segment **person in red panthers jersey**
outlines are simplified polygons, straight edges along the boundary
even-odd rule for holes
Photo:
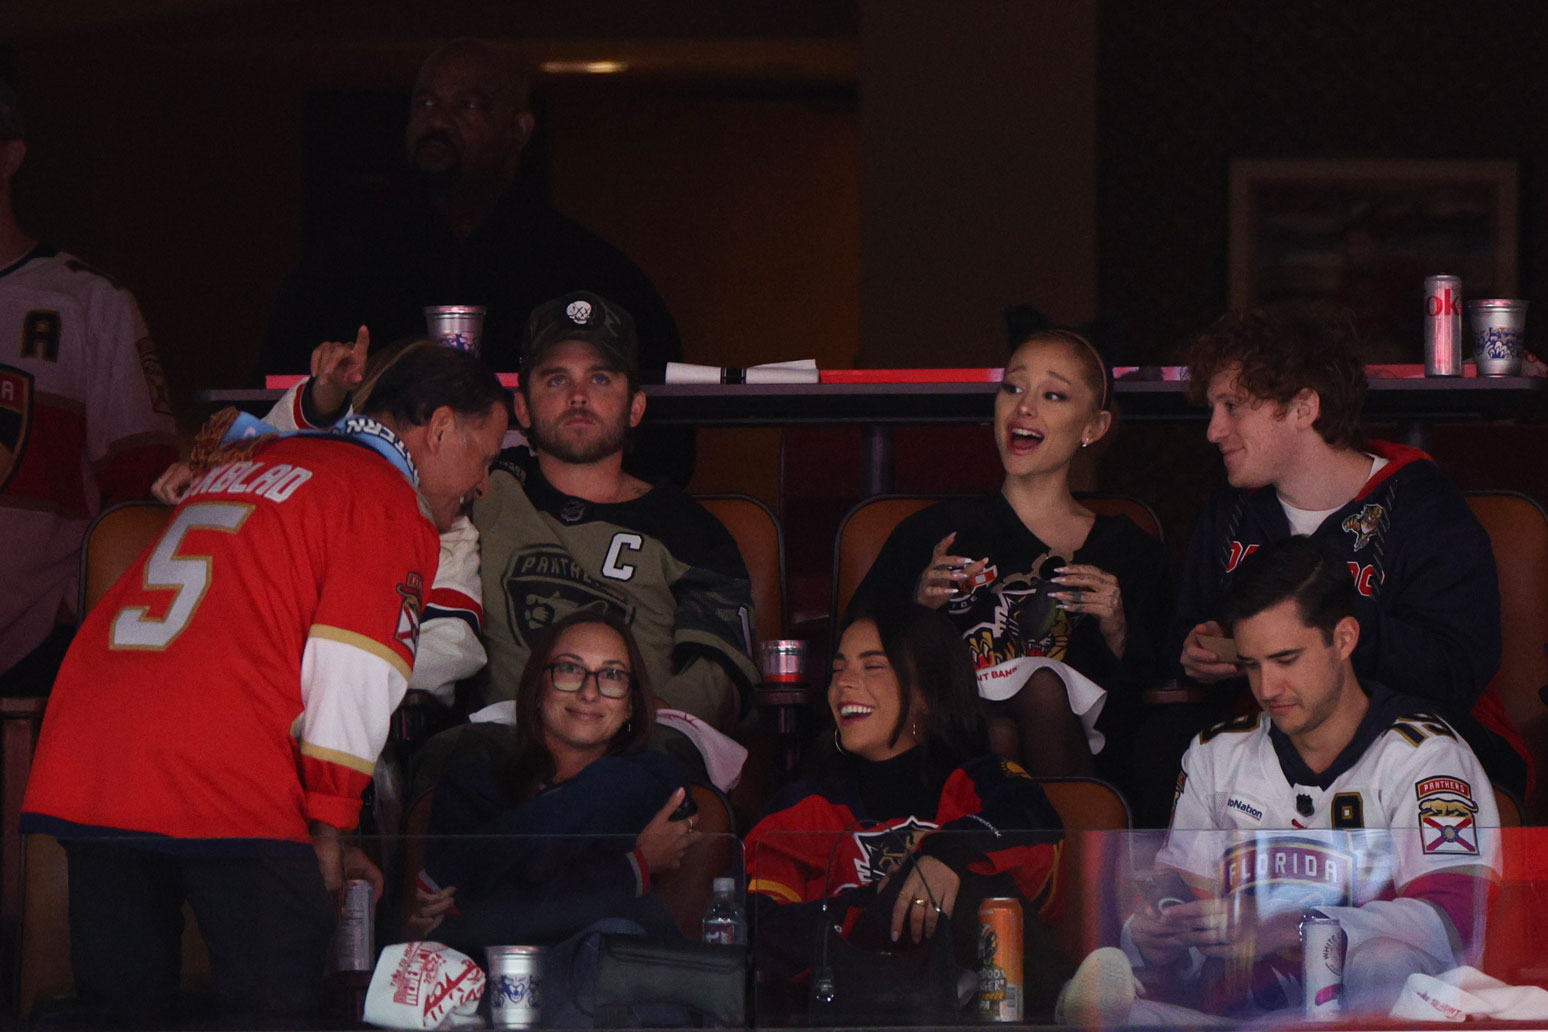
[[[0,654],[0,695],[38,695],[48,690],[74,629],[80,547],[90,520],[103,506],[149,496],[150,481],[176,456],[175,430],[157,353],[131,293],[109,278],[91,270],[78,259],[29,236],[18,223],[12,206],[12,184],[27,152],[21,109],[13,91],[0,81],[0,520],[6,528],[6,547],[0,551]]]
[[[162,535],[88,614],[63,663],[47,709],[23,811],[23,830],[57,835],[68,856],[72,963],[83,1016],[93,1026],[161,1026],[175,1017],[183,901],[190,901],[210,950],[214,987],[224,1021],[252,1024],[304,1020],[316,1010],[334,911],[328,895],[348,875],[380,881],[380,873],[341,837],[357,825],[361,797],[411,673],[425,594],[437,573],[438,529],[449,526],[469,498],[482,493],[507,425],[507,400],[495,377],[473,356],[436,346],[407,347],[395,355],[360,412],[336,432],[236,441],[186,491]]]

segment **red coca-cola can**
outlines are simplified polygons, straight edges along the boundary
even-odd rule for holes
[[[1462,286],[1459,277],[1450,275],[1433,275],[1425,279],[1425,312],[1424,327],[1425,367],[1427,376],[1462,376],[1463,372]]]

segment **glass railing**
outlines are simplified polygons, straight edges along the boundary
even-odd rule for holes
[[[910,830],[790,833],[761,839],[748,858],[753,890],[754,1021],[763,1026],[938,1024],[975,1021],[1096,1026],[1170,1026],[1403,1023],[1425,1020],[1548,1021],[1548,991],[1506,992],[1498,986],[1548,984],[1548,829],[1477,829],[1465,807],[1437,807],[1415,828],[1382,831],[1184,832],[1072,831],[1054,846],[1045,835],[932,834],[922,846],[902,840]],[[950,947],[910,942],[914,913],[940,904],[949,914]],[[955,867],[940,893],[922,892],[905,859],[911,854],[935,855]]]
[[[1498,985],[1548,986],[1548,829],[1476,830],[1464,813],[1435,812],[1419,827],[1389,831],[1177,833],[1075,831],[1059,836],[978,830],[949,834],[915,826],[764,835],[750,854],[733,835],[702,835],[676,869],[639,882],[632,836],[371,839],[361,843],[383,873],[384,895],[354,911],[370,915],[368,927],[341,925],[325,1010],[300,1025],[356,1028],[372,980],[391,1007],[374,1015],[393,1027],[431,1027],[458,1008],[485,1021],[545,1027],[675,1025],[850,1027],[1000,1023],[1104,1026],[1397,1023],[1469,1017],[1473,1023],[1548,1022],[1548,991],[1500,992]],[[28,845],[19,1012],[38,1021],[69,1017],[71,985],[63,853],[50,838],[33,838]],[[731,878],[751,945],[740,950],[701,943],[716,877]],[[208,958],[193,923],[184,947],[184,1001],[178,1017],[213,1015]],[[446,949],[410,948],[409,942],[437,942]]]

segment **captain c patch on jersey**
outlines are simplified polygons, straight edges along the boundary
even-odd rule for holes
[[[1472,797],[1471,785],[1460,777],[1432,777],[1416,783],[1418,817],[1424,854],[1429,855],[1478,855],[1478,839],[1475,819],[1478,808]]]

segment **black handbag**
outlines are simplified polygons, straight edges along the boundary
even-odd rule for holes
[[[835,926],[825,920],[819,934],[818,962],[826,966],[814,968],[808,1012],[812,1026],[876,1026],[949,1025],[959,1022],[956,967],[953,959],[949,919],[942,913],[934,935],[914,948],[896,951],[868,951],[848,942]]]
[[[747,952],[745,947],[657,940],[633,935],[608,933],[601,936],[593,1010],[596,1028],[637,1027],[631,1008],[641,1005],[675,1005],[688,1009],[708,1026],[746,1027]]]
[[[869,949],[848,940],[831,918],[825,898],[815,946],[808,1014],[812,1026],[932,1026],[957,1024],[961,1011],[958,993],[958,969],[954,960],[952,929],[948,915],[940,912],[934,933],[920,944],[896,949]],[[890,888],[872,903],[869,916],[879,922],[882,914],[890,914],[899,889],[915,859],[913,855],[893,877]],[[874,941],[881,938],[879,927],[869,938]]]

